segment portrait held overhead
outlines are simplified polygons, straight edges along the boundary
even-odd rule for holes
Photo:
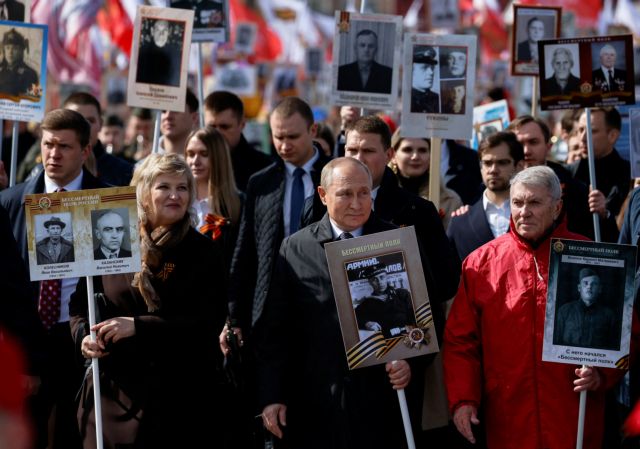
[[[0,92],[13,97],[40,97],[39,78],[38,73],[25,62],[25,54],[29,54],[29,40],[19,31],[12,27],[9,31],[4,32],[2,39],[2,51],[3,57],[0,63]]]
[[[594,89],[602,91],[603,93],[625,91],[625,86],[627,83],[627,73],[625,69],[624,52],[622,51],[619,58],[616,47],[624,49],[624,45],[614,45],[610,43],[604,45],[592,44],[592,58],[594,69],[592,73],[592,81]],[[617,41],[615,44],[624,44]]]
[[[422,113],[440,113],[440,98],[438,93],[433,91],[438,63],[436,49],[431,46],[414,45],[413,50],[412,78],[411,91],[411,112]]]
[[[538,41],[548,39],[559,38],[562,9],[558,7],[544,6],[528,6],[513,4],[514,25],[511,49],[511,71],[513,75],[534,76],[539,75],[539,56]]]
[[[354,47],[355,61],[340,66],[338,72],[338,80],[337,89],[343,91],[352,91],[391,94],[392,85],[392,68],[376,61],[379,45],[385,44],[379,42],[377,33],[369,29],[363,29],[355,34]]]
[[[136,79],[136,83],[156,84],[177,87],[180,83],[182,51],[185,23],[160,19],[143,18],[140,39]]]

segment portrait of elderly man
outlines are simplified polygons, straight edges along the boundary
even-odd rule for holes
[[[416,322],[410,292],[406,289],[394,287],[389,281],[389,277],[385,264],[381,263],[375,266],[364,268],[360,274],[360,278],[366,278],[373,291],[362,300],[355,310],[359,329],[382,332],[385,338],[395,337],[406,333],[406,326],[411,325],[415,326]]]
[[[583,236],[568,231],[562,214],[561,184],[551,168],[536,165],[520,172],[511,180],[510,195],[511,225],[507,233],[490,241],[470,254],[463,263],[461,282],[445,327],[443,354],[445,381],[450,409],[456,429],[469,441],[475,441],[472,425],[479,425],[478,410],[483,409],[488,448],[496,449],[570,448],[576,446],[576,425],[578,418],[580,391],[589,391],[589,405],[585,418],[584,449],[598,449],[602,448],[605,390],[613,386],[624,374],[623,370],[579,366],[542,361],[542,352],[549,268],[550,242],[552,238],[587,240]]]
[[[123,240],[125,233],[124,219],[119,213],[114,210],[109,210],[100,213],[96,222],[96,226],[94,230],[95,239],[100,243],[94,252],[94,260],[113,259],[131,257],[132,252],[122,247]]]
[[[182,48],[171,41],[171,37],[173,25],[167,20],[142,18],[143,27],[140,34],[140,43],[136,77],[136,82],[178,87],[180,82],[182,55]]]
[[[460,47],[440,47],[441,57],[441,64],[440,77],[441,79],[454,78],[465,78],[467,58],[466,48]]]
[[[411,101],[411,112],[418,113],[440,113],[440,102],[439,95],[432,91],[435,78],[435,71],[438,64],[436,50],[431,46],[415,45],[413,51],[412,78]]]
[[[375,61],[379,46],[378,36],[373,30],[367,29],[363,29],[356,34],[355,43],[355,49],[356,61],[348,64],[341,65],[338,70],[337,90],[344,91],[352,91],[390,94],[392,87],[392,68]]]
[[[538,41],[544,38],[545,32],[545,26],[543,21],[537,17],[533,17],[527,21],[526,27],[527,29],[527,40],[518,43],[516,60],[521,62],[524,61],[538,62]]]
[[[622,91],[629,87],[627,80],[627,75],[626,71],[615,67],[617,60],[617,53],[615,47],[609,44],[605,44],[599,51],[599,67],[592,72],[592,80],[594,88],[603,92]]]
[[[25,51],[29,52],[29,42],[23,35],[14,28],[4,34],[2,41],[3,58],[0,64],[0,92],[15,96],[24,95],[28,93],[38,86],[39,82],[38,73],[32,68],[24,62]]]
[[[601,294],[602,290],[601,277],[594,268],[586,267],[579,271],[577,290],[579,294],[579,299],[565,303],[558,310],[555,322],[553,344],[603,349],[619,349],[619,342],[615,340],[616,320],[614,312],[601,302]]]
[[[553,69],[553,73],[551,77],[544,79],[542,86],[542,94],[546,96],[557,95],[568,95],[574,92],[579,92],[580,86],[580,79],[572,74],[572,70],[574,66],[574,61],[572,52],[568,48],[562,47],[558,47],[552,52],[551,65]]]
[[[53,216],[44,222],[44,226],[46,229],[47,236],[36,243],[36,257],[38,265],[71,262],[75,261],[73,244],[62,236],[63,229],[66,227],[66,223],[56,216]]]

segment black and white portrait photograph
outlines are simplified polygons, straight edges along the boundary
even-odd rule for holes
[[[457,0],[427,0],[427,9],[429,17],[429,21],[431,29],[454,29],[458,27],[460,14],[459,1]]]
[[[31,0],[0,0],[0,21],[26,22],[30,22],[30,18]]]
[[[94,260],[113,259],[117,259],[131,257],[132,253],[130,247],[128,210],[125,208],[117,208],[115,209],[104,209],[91,211],[91,217],[94,246]]]
[[[448,139],[458,139],[471,140],[474,134],[473,123],[473,110],[477,40],[475,36],[467,35],[441,35],[421,33],[407,33],[404,42],[404,53],[402,97],[403,136],[419,138],[438,137]]]
[[[136,82],[141,83],[178,87],[180,83],[181,68],[184,39],[185,23],[181,21],[176,21],[159,18],[142,18],[136,76]]]
[[[395,28],[393,24],[389,24],[361,21],[356,24],[346,39],[347,43],[340,55],[340,63],[338,71],[337,90],[342,91],[351,91],[390,94],[392,87],[392,68],[395,45]]]
[[[611,41],[604,43],[596,42],[591,44],[592,76],[592,80],[593,88],[604,93],[613,92],[627,91],[629,83],[628,78],[625,45],[625,41]]]
[[[412,78],[411,89],[411,112],[420,113],[440,113],[440,107],[439,76],[438,51],[438,47],[433,46],[415,45],[413,48],[413,55],[411,67]]]
[[[61,263],[69,263],[75,261],[73,240],[72,223],[71,213],[67,212],[61,213],[36,215],[34,218],[34,224],[36,243],[36,260],[38,265],[54,264]]]
[[[543,360],[575,364],[585,364],[593,366],[616,367],[629,353],[631,326],[631,317],[635,292],[634,286],[636,247],[632,246],[586,241],[552,239],[551,250],[543,348]]]
[[[539,71],[538,41],[545,39],[553,39],[559,36],[561,20],[561,7],[525,7],[521,5],[514,5],[514,27],[512,36],[512,71],[514,75],[537,76]]]
[[[2,48],[0,66],[0,96],[18,101],[22,99],[28,99],[32,101],[39,101],[43,93],[40,80],[42,53],[42,42],[43,38],[42,29],[24,26],[11,26],[0,24],[0,43]]]
[[[324,64],[323,56],[324,54],[323,49],[316,47],[310,47],[305,49],[305,73],[310,77],[317,77],[321,72],[323,68]]]
[[[346,270],[350,280],[350,287],[355,314],[361,335],[366,338],[373,332],[381,332],[386,339],[404,334],[416,324],[415,315],[404,262],[403,254],[399,252],[361,260],[361,268]]]
[[[543,80],[541,77],[541,97],[556,96],[569,96],[580,91],[580,69],[579,44],[557,44],[544,46],[545,56],[545,76]]]
[[[491,135],[503,130],[504,128],[503,120],[499,118],[497,119],[493,119],[483,123],[477,124],[477,141],[481,142],[485,139]]]
[[[228,0],[168,0],[167,6],[172,8],[192,10],[194,13],[194,17],[192,39],[195,42],[209,41],[222,42],[226,42],[228,33]]]
[[[255,94],[257,87],[257,70],[256,66],[232,62],[218,67],[216,73],[215,86],[215,90],[224,90],[229,91],[241,96],[250,96]]]
[[[234,48],[236,52],[249,55],[254,53],[255,44],[257,36],[257,27],[255,23],[245,22],[240,22],[236,25],[235,29]]]

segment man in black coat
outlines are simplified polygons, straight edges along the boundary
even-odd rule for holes
[[[169,21],[162,19],[155,19],[145,18],[143,22],[151,22],[149,28],[149,40],[141,42],[139,48],[139,52],[137,64],[137,69],[135,81],[138,83],[154,84],[166,86],[178,87],[180,83],[182,56],[182,48],[174,43],[171,38],[172,26]],[[185,26],[176,24],[175,26]]]
[[[341,238],[355,237],[395,228],[377,219],[371,212],[371,177],[365,165],[349,158],[338,158],[326,165],[322,174],[322,185],[317,189],[328,212],[323,218],[284,240],[281,246],[263,317],[258,326],[259,401],[264,406],[262,416],[265,427],[291,447],[334,449],[387,449],[391,447],[404,447],[405,442],[395,389],[405,388],[412,377],[408,361],[403,361],[349,371],[345,354],[324,246],[328,242]]]
[[[237,95],[227,91],[214,91],[204,99],[204,118],[206,124],[215,128],[222,134],[229,146],[233,170],[237,188],[242,191],[246,191],[249,178],[255,173],[270,165],[273,161],[271,157],[255,148],[247,141],[242,132],[245,125],[245,120],[243,103]]]
[[[607,44],[600,49],[599,54],[600,67],[592,72],[592,80],[595,90],[600,90],[603,92],[612,92],[628,90],[631,86],[627,82],[627,75],[626,71],[615,67],[617,57],[617,53],[613,45]]]
[[[116,258],[123,258],[132,257],[132,252],[122,247],[123,240],[125,235],[124,219],[119,213],[113,210],[108,210],[99,214],[94,231],[95,238],[100,242],[94,253],[94,260],[100,260]]]
[[[559,47],[554,50],[552,57],[552,65],[554,72],[551,77],[547,78],[542,81],[542,90],[541,94],[544,96],[569,95],[580,92],[580,79],[572,74],[571,71],[574,65],[573,55],[567,48]]]
[[[510,192],[510,179],[524,167],[524,154],[522,145],[511,132],[498,132],[483,140],[480,144],[478,151],[482,177],[485,188],[482,198],[473,204],[465,214],[453,217],[447,230],[447,234],[461,261],[474,250],[506,232],[509,228],[510,214],[509,196]]]
[[[7,20],[21,22],[25,22],[25,5],[15,0],[4,0],[0,2],[0,20]]]
[[[48,113],[42,123],[42,158],[44,169],[39,175],[24,183],[19,184],[0,193],[0,205],[7,209],[11,222],[13,233],[17,241],[24,264],[28,266],[28,252],[25,213],[25,194],[49,193],[63,189],[68,191],[86,189],[103,188],[107,185],[99,181],[82,167],[90,152],[90,125],[82,115],[74,111],[58,109]],[[36,448],[45,448],[48,440],[53,441],[53,448],[75,449],[81,446],[78,432],[74,399],[82,379],[83,369],[78,365],[69,326],[68,301],[78,281],[75,277],[61,280],[60,315],[57,323],[46,331],[43,347],[37,348],[45,358],[45,366],[40,374],[42,385],[32,400],[36,435]],[[32,282],[31,296],[34,306],[38,301],[40,282]],[[48,421],[54,418],[52,434],[48,434]],[[39,323],[34,332],[44,332],[43,324]]]
[[[538,50],[537,46],[539,40],[544,38],[545,30],[544,22],[539,17],[533,17],[527,21],[527,40],[518,43],[517,50],[517,57],[515,58],[517,62],[530,62],[528,61],[537,62],[538,60]]]
[[[391,94],[392,84],[392,68],[378,63],[375,59],[378,47],[378,36],[373,30],[365,29],[357,33],[355,41],[355,52],[357,60],[351,63],[340,66],[338,70],[337,90],[344,91],[354,91],[387,94]]]

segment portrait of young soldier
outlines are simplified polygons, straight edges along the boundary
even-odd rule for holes
[[[3,58],[0,64],[0,92],[14,96],[24,95],[35,89],[39,83],[39,78],[37,72],[24,62],[25,50],[28,54],[29,48],[29,41],[19,32],[14,28],[4,33],[2,40],[2,48]]]

